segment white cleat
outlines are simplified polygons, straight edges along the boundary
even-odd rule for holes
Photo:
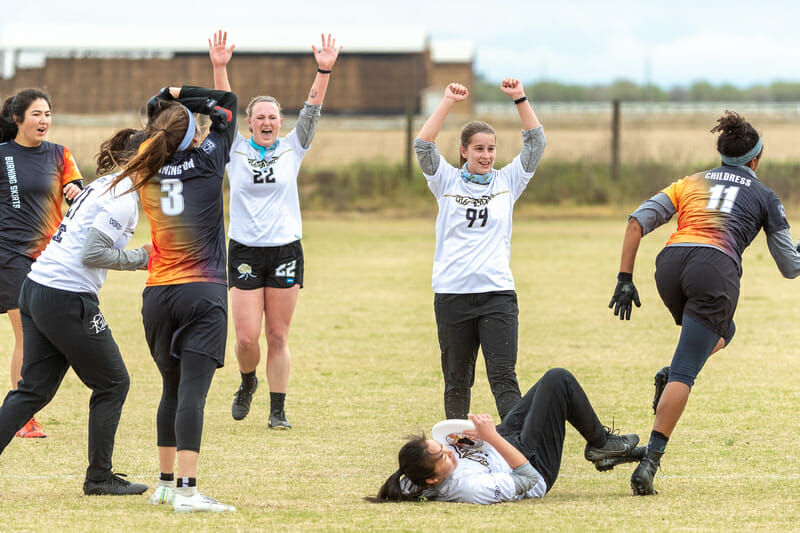
[[[218,512],[235,511],[235,507],[230,505],[222,504],[213,498],[198,492],[189,497],[174,493],[172,501],[173,507],[176,512]]]
[[[164,486],[157,486],[152,495],[150,496],[149,503],[154,505],[167,504],[172,504],[174,495],[174,489],[170,487]]]

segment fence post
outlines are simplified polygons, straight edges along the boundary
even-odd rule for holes
[[[611,127],[612,131],[611,148],[611,166],[610,170],[612,181],[619,181],[620,148],[620,111],[621,105],[620,100],[616,99],[612,101],[612,120]]]
[[[406,102],[406,143],[405,166],[407,180],[411,181],[413,177],[413,162],[414,146],[413,148],[414,136],[413,124],[414,122],[414,101],[410,97]]]

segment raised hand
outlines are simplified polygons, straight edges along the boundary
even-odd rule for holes
[[[524,89],[522,84],[519,80],[514,78],[507,77],[501,82],[500,87],[503,92],[515,100],[525,96]]]
[[[327,37],[327,42],[324,34],[322,34],[322,45],[319,49],[312,45],[314,56],[320,70],[331,70],[335,63],[342,48],[342,45],[337,49],[335,40],[329,33]]]
[[[459,102],[465,100],[469,96],[469,92],[466,86],[456,83],[450,83],[445,90],[444,99],[449,99],[455,102]]]
[[[213,42],[211,38],[208,40],[209,44],[209,56],[213,67],[217,67],[226,66],[230,60],[235,46],[233,44],[228,48],[226,44],[227,40],[227,32],[223,32],[222,30],[218,30],[218,32],[213,35]]]

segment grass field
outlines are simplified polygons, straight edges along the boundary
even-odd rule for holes
[[[710,163],[716,159],[716,136],[708,132],[725,109],[721,108],[718,115],[622,115],[620,155],[622,163],[664,162],[693,165]],[[304,160],[304,170],[329,169],[362,161],[401,162],[405,161],[405,124],[403,118],[349,118],[324,115],[315,134],[313,147]],[[539,118],[544,125],[548,142],[545,158],[550,161],[606,163],[610,160],[611,133],[610,114],[591,114],[581,115],[540,113]],[[121,127],[136,127],[138,119],[134,114],[96,117],[61,117],[56,113],[49,139],[70,147],[82,169],[94,171],[93,159],[101,142]],[[458,137],[461,126],[471,119],[486,120],[496,128],[499,161],[510,161],[519,151],[521,144],[519,121],[516,116],[491,116],[471,117],[454,114],[447,121],[436,141],[443,153],[450,160],[458,160]],[[766,149],[764,157],[773,162],[797,161],[799,157],[795,140],[800,133],[800,122],[797,118],[768,115],[746,115],[763,136]],[[282,131],[287,134],[297,118],[288,115]],[[424,117],[416,117],[413,132],[415,136],[424,121]],[[248,135],[245,119],[240,117],[239,127],[243,134]]]
[[[434,503],[377,505],[364,502],[396,467],[396,454],[405,434],[426,430],[443,417],[441,376],[432,307],[430,276],[433,247],[433,218],[367,218],[306,217],[306,278],[292,328],[293,369],[286,409],[294,429],[279,433],[266,428],[267,387],[260,388],[248,419],[235,423],[229,409],[239,379],[230,334],[227,365],[218,372],[208,397],[199,479],[200,489],[237,508],[237,513],[177,515],[169,508],[147,505],[147,494],[140,497],[84,497],[81,490],[86,464],[86,427],[89,392],[70,371],[54,401],[38,415],[50,437],[46,439],[12,441],[0,460],[0,530],[103,531],[127,528],[133,531],[422,530],[793,530],[799,522],[800,450],[797,324],[798,285],[780,277],[760,236],[747,253],[734,343],[707,363],[656,477],[657,497],[632,497],[629,487],[631,464],[600,474],[582,458],[583,441],[569,428],[560,478],[545,499],[489,506]],[[512,264],[520,301],[520,349],[518,373],[525,390],[547,368],[563,365],[579,377],[603,422],[640,434],[646,442],[652,422],[652,375],[671,358],[678,332],[659,300],[652,279],[654,257],[667,237],[667,227],[644,239],[635,277],[643,303],[629,323],[619,323],[606,307],[614,287],[625,217],[529,218],[515,221]],[[125,357],[133,381],[117,436],[115,467],[133,480],[154,484],[156,479],[155,416],[161,381],[145,345],[139,309],[144,274],[112,272],[101,294],[101,306]],[[496,413],[481,364],[473,392],[473,411]],[[7,368],[11,334],[8,320],[0,317],[0,367]],[[147,229],[141,227],[135,239],[143,240]]]

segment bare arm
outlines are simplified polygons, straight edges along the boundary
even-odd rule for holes
[[[433,113],[425,123],[418,134],[418,138],[424,141],[433,142],[441,129],[447,116],[455,103],[460,102],[466,99],[469,93],[465,86],[455,83],[450,83],[447,87],[441,102]]]
[[[529,462],[527,458],[501,435],[497,431],[491,415],[486,414],[476,415],[470,414],[469,418],[475,425],[475,431],[466,431],[467,434],[476,436],[493,446],[513,470]]]
[[[500,87],[503,92],[512,98],[515,102],[521,121],[523,130],[531,130],[541,125],[534,112],[530,103],[525,94],[522,83],[516,79],[507,77],[501,83]],[[525,98],[522,102],[516,103],[521,98]]]
[[[636,218],[630,217],[626,229],[623,244],[619,272],[629,273],[633,273],[635,261],[642,235],[642,228]]]
[[[322,46],[318,49],[312,45],[314,56],[318,66],[318,71],[315,77],[310,90],[307,102],[312,105],[322,105],[326,92],[332,69],[343,46],[341,46],[337,49],[335,40],[329,33],[326,40],[324,33],[322,36]]]
[[[219,30],[213,37],[213,41],[209,38],[209,56],[213,67],[214,83],[214,88],[218,90],[231,91],[231,87],[227,72],[227,65],[232,57],[232,53],[235,47],[233,44],[228,48],[226,47],[227,37],[227,32]]]

